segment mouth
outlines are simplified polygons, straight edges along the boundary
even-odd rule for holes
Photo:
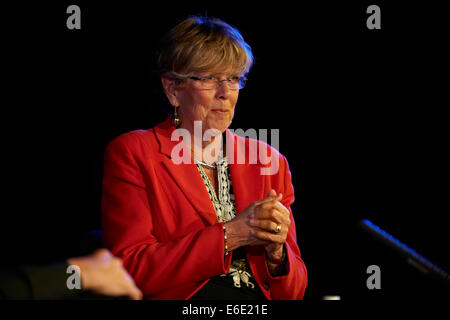
[[[212,111],[220,113],[227,113],[230,111],[227,109],[213,109]]]

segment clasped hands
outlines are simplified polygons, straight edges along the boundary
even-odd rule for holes
[[[253,202],[233,219],[225,224],[227,230],[228,248],[230,251],[242,246],[253,245],[263,245],[266,251],[268,258],[270,264],[273,261],[280,261],[283,253],[283,245],[285,242],[288,234],[290,223],[290,213],[288,209],[281,204],[282,194],[277,194],[272,188],[268,193],[266,198]]]

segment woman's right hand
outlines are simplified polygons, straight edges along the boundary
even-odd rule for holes
[[[253,245],[267,245],[271,243],[270,241],[262,240],[254,235],[261,229],[251,225],[251,221],[252,217],[256,216],[258,212],[262,211],[279,210],[279,206],[278,202],[282,199],[282,194],[277,195],[274,191],[270,190],[266,198],[254,202],[242,211],[232,220],[224,224],[227,232],[227,240],[228,250],[231,251],[242,246]]]

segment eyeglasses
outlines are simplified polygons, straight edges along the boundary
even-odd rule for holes
[[[219,78],[212,76],[202,77],[198,77],[192,76],[188,79],[194,80],[194,84],[198,89],[211,90],[216,88],[220,86],[223,81],[226,81],[228,86],[231,90],[239,90],[244,88],[247,80],[247,78],[243,77],[233,77],[225,79],[220,80]]]

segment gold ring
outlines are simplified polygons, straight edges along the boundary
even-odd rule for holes
[[[279,233],[281,230],[281,224],[278,224],[274,232],[277,233]]]

